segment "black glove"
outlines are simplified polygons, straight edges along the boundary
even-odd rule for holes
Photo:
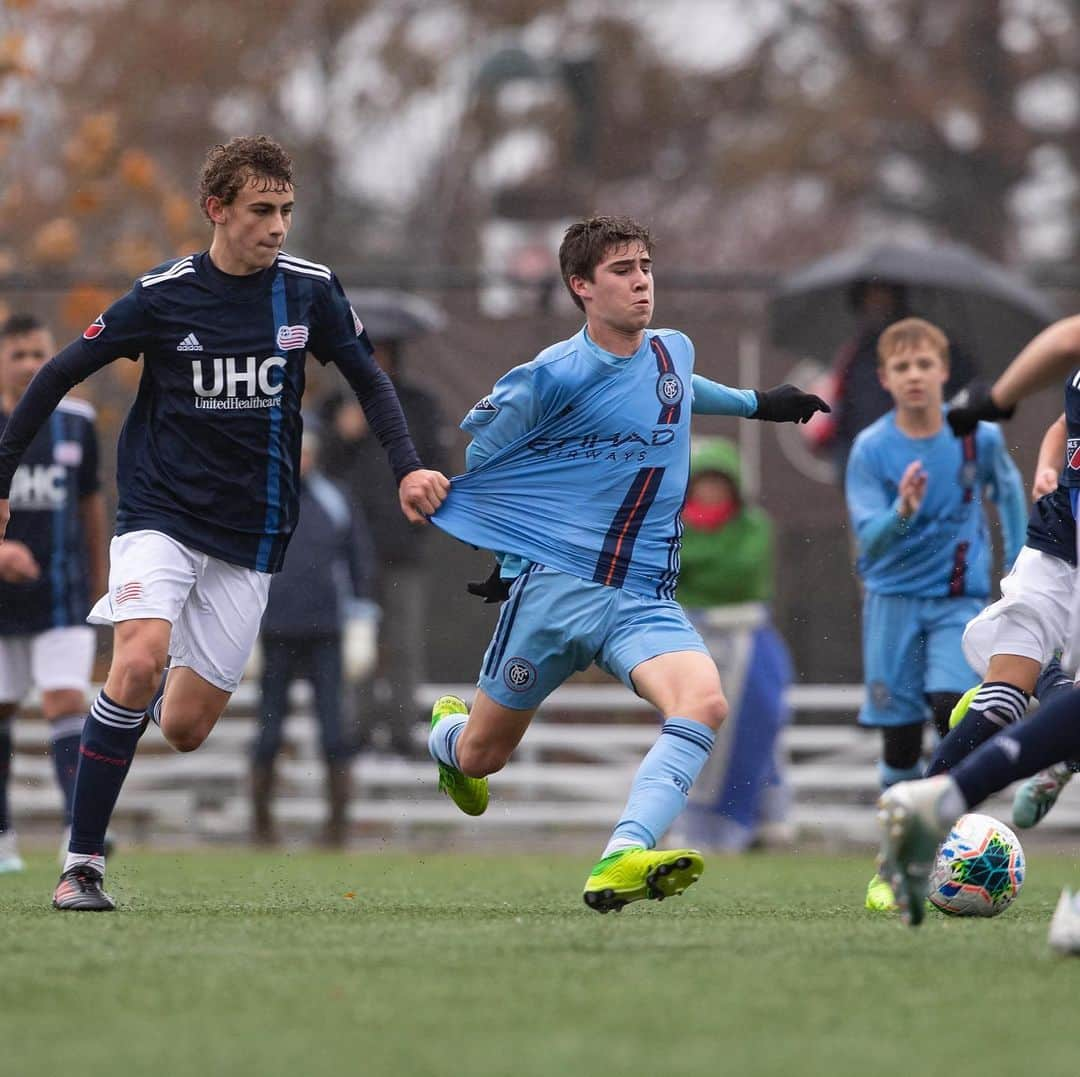
[[[803,392],[794,385],[785,384],[763,392],[754,389],[757,400],[757,411],[752,417],[760,420],[774,422],[793,422],[806,423],[817,412],[829,413],[832,409],[823,399],[816,395]]]
[[[503,579],[500,574],[500,566],[497,562],[489,576],[485,581],[467,582],[467,592],[483,598],[486,604],[502,602],[508,598],[511,585],[513,581]]]
[[[953,432],[957,437],[963,437],[973,432],[978,422],[982,420],[993,421],[1011,418],[1015,412],[1015,405],[1006,409],[1000,407],[992,400],[989,382],[977,380],[970,383],[950,401],[946,417]]]

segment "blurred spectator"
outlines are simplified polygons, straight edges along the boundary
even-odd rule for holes
[[[328,817],[325,832],[325,843],[338,847],[346,839],[349,792],[349,763],[355,749],[342,720],[342,682],[366,676],[374,663],[377,608],[371,600],[375,551],[361,510],[351,509],[341,491],[317,470],[318,426],[306,418],[301,448],[298,523],[282,571],[273,577],[260,636],[262,666],[259,734],[253,748],[253,826],[255,841],[266,844],[275,840],[271,809],[275,760],[280,749],[290,685],[298,677],[310,680],[327,769]]]
[[[691,477],[682,518],[684,527],[680,579],[677,596],[705,640],[719,668],[731,710],[703,772],[695,784],[681,823],[687,842],[701,849],[736,851],[786,835],[790,796],[783,775],[778,736],[789,717],[784,695],[792,676],[788,649],[771,624],[767,605],[773,591],[773,542],[771,521],[761,509],[744,503],[740,482],[740,459],[735,445],[723,438],[697,438],[691,454]]]
[[[831,371],[833,412],[828,416],[819,416],[812,432],[818,447],[830,449],[836,463],[838,481],[843,481],[852,444],[857,434],[892,408],[893,400],[881,385],[878,375],[877,343],[882,332],[891,324],[912,314],[906,289],[901,285],[875,280],[857,281],[850,289],[848,298],[857,323],[855,334],[838,352]],[[945,390],[947,400],[977,374],[975,364],[950,334],[950,377]]]
[[[400,511],[396,486],[386,469],[371,466],[383,453],[354,398],[336,393],[322,405],[327,435],[322,460],[326,472],[343,486],[353,504],[361,506],[370,526],[378,564],[377,601],[381,609],[379,654],[374,679],[361,688],[356,707],[363,727],[361,746],[371,742],[373,716],[383,718],[392,752],[408,757],[415,753],[410,734],[421,713],[415,702],[416,687],[426,676],[427,541],[429,528],[409,524]],[[444,420],[434,396],[401,376],[401,342],[373,340],[377,361],[393,382],[419,455],[426,467],[443,471],[446,454]]]

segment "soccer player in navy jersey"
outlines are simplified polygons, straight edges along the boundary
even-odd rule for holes
[[[206,739],[236,687],[257,634],[271,575],[280,568],[297,516],[297,483],[306,352],[337,365],[353,388],[398,480],[402,511],[417,523],[438,508],[449,486],[445,476],[421,467],[391,383],[373,360],[371,346],[336,277],[327,267],[284,253],[294,205],[293,164],[283,149],[266,137],[242,137],[210,150],[200,176],[200,203],[213,230],[210,249],[169,262],[151,271],[42,368],[10,417],[0,443],[0,536],[7,521],[9,491],[15,466],[70,387],[119,357],[143,358],[142,382],[119,437],[117,534],[111,543],[109,589],[91,611],[90,621],[114,626],[113,659],[106,682],[83,728],[68,858],[52,902],[58,909],[107,910],[115,906],[104,890],[103,841],[107,824],[145,723],[153,717],[176,750],[192,751]],[[156,698],[168,658],[172,660],[161,698]]]
[[[508,372],[468,414],[461,427],[473,437],[466,454],[467,473],[454,479],[450,495],[432,521],[459,539],[496,552],[501,568],[481,590],[493,598],[509,593],[487,652],[471,712],[456,696],[435,701],[429,748],[439,767],[440,787],[468,814],[480,815],[488,804],[487,776],[505,765],[543,699],[571,674],[595,662],[654,705],[665,719],[660,734],[634,779],[627,806],[584,889],[585,904],[599,912],[621,909],[627,902],[678,895],[702,874],[702,857],[694,850],[655,851],[655,847],[685,804],[690,787],[705,762],[727,708],[716,666],[674,597],[679,567],[680,513],[688,481],[691,412],[727,414],[777,421],[805,421],[827,405],[789,385],[764,393],[729,388],[693,374],[694,345],[678,330],[648,329],[653,311],[652,239],[647,229],[629,218],[594,217],[570,226],[559,252],[563,280],[587,321],[582,331]]]
[[[98,477],[98,446],[94,410],[86,401],[69,398],[61,401],[50,421],[32,441],[12,481],[11,500],[17,515],[0,550],[0,873],[22,869],[8,807],[8,781],[12,746],[11,725],[18,706],[32,687],[38,689],[42,714],[50,726],[50,748],[64,802],[65,822],[70,825],[71,803],[95,649],[95,635],[85,622],[92,601],[105,592],[107,567],[105,508]],[[51,333],[45,324],[32,315],[15,314],[0,327],[0,431],[37,371],[56,351]]]
[[[1030,718],[1005,727],[943,774],[894,786],[880,798],[879,813],[881,871],[891,880],[903,920],[914,926],[921,922],[928,879],[937,845],[959,815],[978,806],[995,792],[1065,760],[1080,758],[1080,691],[1073,689],[1058,692]],[[966,436],[981,421],[1009,419],[1020,401],[1040,389],[1065,379],[1066,452],[1060,483],[1068,490],[1074,518],[1080,496],[1080,315],[1056,322],[1031,341],[992,386],[980,383],[969,388],[964,400],[949,410],[947,419],[956,436]],[[1079,595],[1074,587],[1071,633],[1062,665],[1070,671],[1076,668],[1076,615]],[[1080,946],[1080,907],[1064,910]]]

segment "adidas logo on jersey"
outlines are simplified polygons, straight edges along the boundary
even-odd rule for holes
[[[188,352],[203,351],[203,347],[196,337],[194,333],[189,333],[177,346],[177,351]]]

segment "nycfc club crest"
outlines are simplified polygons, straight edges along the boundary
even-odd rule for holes
[[[679,377],[675,373],[668,372],[660,375],[657,382],[656,390],[659,401],[666,406],[675,406],[681,402],[683,395],[683,385]]]
[[[508,688],[516,692],[522,692],[532,687],[536,680],[537,674],[534,666],[525,659],[518,657],[512,657],[505,663],[503,670],[503,679]]]
[[[1071,469],[1080,469],[1080,438],[1069,438],[1067,441],[1066,454],[1067,466]]]

